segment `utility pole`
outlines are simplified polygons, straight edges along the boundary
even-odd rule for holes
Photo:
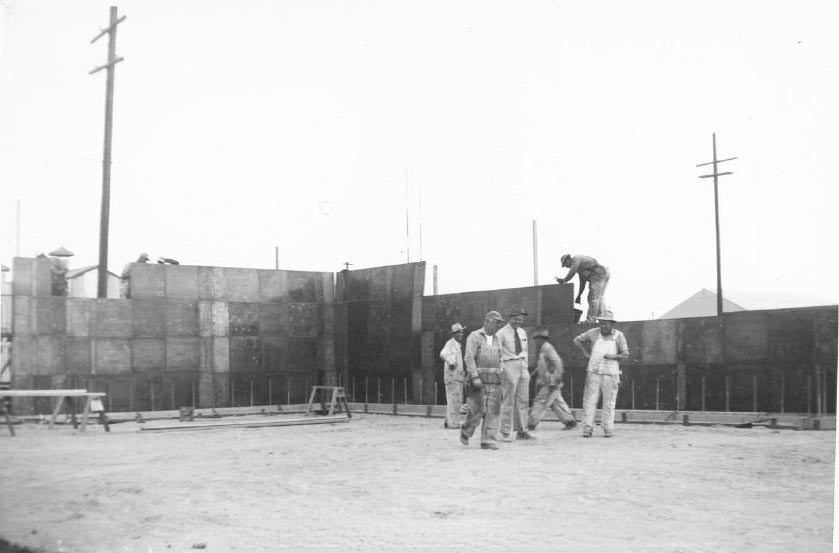
[[[538,261],[537,238],[537,224],[535,218],[532,221],[532,235],[533,257],[533,280],[534,286],[538,286]]]
[[[279,270],[279,247],[277,246],[275,246],[275,270]]]
[[[717,281],[717,317],[721,316],[723,309],[722,305],[723,299],[721,281],[721,265],[720,242],[720,235],[718,197],[718,177],[733,174],[732,172],[718,172],[718,164],[737,159],[737,157],[733,157],[720,160],[717,159],[716,140],[715,133],[712,134],[713,161],[698,164],[697,167],[713,165],[713,173],[699,176],[699,178],[708,178],[713,177],[714,181],[714,196],[715,216],[716,238],[716,259]]]
[[[410,222],[409,215],[410,215],[409,202],[408,172],[406,168],[405,173],[405,187],[406,209],[406,262],[410,264]]]
[[[105,116],[105,128],[103,162],[103,172],[100,226],[100,237],[97,297],[104,299],[107,295],[107,279],[109,214],[110,190],[111,144],[112,140],[113,97],[115,70],[115,65],[125,58],[116,57],[116,43],[117,25],[125,20],[127,16],[117,17],[117,6],[111,6],[109,26],[103,30],[89,42],[94,43],[105,34],[109,35],[107,63],[90,71],[89,74],[94,74],[103,69],[107,69]]]

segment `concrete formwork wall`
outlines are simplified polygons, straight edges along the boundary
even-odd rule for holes
[[[568,326],[573,322],[573,285],[564,284],[440,295],[423,298],[422,343],[421,351],[424,382],[429,383],[426,387],[426,398],[429,403],[436,399],[444,403],[445,396],[442,371],[442,362],[439,358],[439,353],[450,336],[451,325],[458,321],[466,327],[466,335],[473,330],[480,328],[487,312],[493,310],[499,311],[505,319],[512,310],[522,308],[528,313],[525,329],[531,334],[537,327]],[[535,363],[535,351],[531,351],[531,360]]]
[[[835,412],[837,352],[837,306],[820,307],[725,313],[721,318],[711,317],[618,323],[617,327],[626,335],[631,352],[630,361],[622,363],[624,384],[618,397],[618,409],[798,412]],[[572,342],[574,336],[593,325],[551,325],[551,337],[566,366],[566,396],[574,407],[581,407],[586,360]]]
[[[210,407],[302,401],[310,385],[334,379],[333,273],[140,264],[129,267],[129,299],[94,299],[53,297],[37,293],[38,260],[15,259],[15,267],[21,269],[22,282],[14,297],[12,368],[15,388],[46,388],[79,387],[106,392],[109,410],[171,409],[186,405]],[[30,405],[42,411],[48,400]]]
[[[422,369],[420,361],[420,349],[423,293],[425,273],[425,262],[339,272],[336,281],[336,364],[341,372],[341,382],[358,398],[384,402],[418,402],[420,398],[418,384],[422,378]]]

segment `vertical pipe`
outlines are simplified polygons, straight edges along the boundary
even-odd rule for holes
[[[419,379],[419,393],[414,395],[418,395],[419,404],[421,405],[424,404],[424,384],[423,379],[421,376]]]
[[[753,373],[752,386],[753,412],[758,412],[757,405],[757,375]]]
[[[395,377],[392,377],[391,396],[391,403],[396,404],[397,400],[395,394]]]
[[[410,263],[410,233],[409,210],[409,203],[408,180],[408,172],[406,168],[405,173],[405,186],[406,208],[406,257],[407,263]]]
[[[704,411],[706,410],[706,378],[704,373],[701,378],[701,410]]]
[[[821,417],[822,413],[822,387],[821,370],[820,365],[817,361],[814,365],[815,373],[815,379],[816,383],[815,387],[816,393],[816,410],[817,416]]]
[[[438,295],[438,267],[435,263],[435,265],[433,265],[433,295]]]
[[[154,385],[154,381],[150,379],[149,383],[150,395],[151,406],[151,410],[154,411],[155,409],[155,404]]]
[[[173,410],[178,409],[175,396],[175,387],[174,383],[170,383],[170,389],[171,407]]]
[[[271,376],[268,376],[267,382],[268,384],[268,405],[272,405],[272,381]]]
[[[253,384],[254,384],[253,378],[251,378],[249,384],[249,406],[252,407],[254,406],[254,388]]]
[[[656,381],[656,410],[658,411],[660,408],[660,380],[657,376]]]
[[[287,400],[286,405],[290,405],[291,403],[291,393],[290,376],[286,376],[286,382]]]
[[[537,223],[534,218],[532,221],[532,233],[533,265],[533,282],[534,286],[538,286],[538,258],[537,235]]]
[[[807,410],[808,418],[812,413],[811,405],[812,399],[812,375],[807,375]]]
[[[780,413],[783,414],[785,413],[785,372],[782,368],[780,376],[781,381],[780,392]]]
[[[364,386],[365,394],[365,403],[369,403],[368,382],[368,378],[369,377],[365,376],[365,382]]]
[[[381,381],[380,377],[377,377],[377,394],[376,399],[377,399],[376,403],[381,403],[382,396],[381,395]]]
[[[279,270],[279,250],[278,246],[275,246],[275,270]]]
[[[193,381],[191,386],[192,390],[192,404],[193,410],[196,406],[196,389],[195,384]]]
[[[434,384],[434,405],[438,405],[438,383],[435,379]]]
[[[235,381],[232,377],[230,380],[230,403],[231,407],[235,407],[236,405],[235,385]]]
[[[634,376],[631,381],[631,389],[632,409],[635,410],[636,408],[636,388]]]
[[[403,390],[404,388],[403,397],[403,402],[404,404],[408,404],[407,390],[407,378],[403,376]]]
[[[730,410],[730,387],[729,376],[727,373],[725,376],[725,409],[728,413]]]

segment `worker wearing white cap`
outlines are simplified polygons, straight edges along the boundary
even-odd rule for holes
[[[443,362],[443,377],[446,393],[447,406],[444,427],[457,430],[460,426],[459,418],[460,408],[463,401],[463,387],[465,375],[463,364],[463,357],[461,342],[465,328],[459,323],[454,323],[451,327],[451,336],[442,349],[439,354]]]
[[[621,373],[618,361],[629,358],[630,354],[625,336],[622,332],[614,328],[615,318],[609,310],[598,317],[599,328],[590,329],[574,338],[574,344],[583,351],[588,360],[586,379],[583,396],[584,422],[583,437],[591,438],[592,434],[596,407],[600,395],[602,394],[602,414],[601,423],[606,437],[612,437],[614,430],[614,414]]]

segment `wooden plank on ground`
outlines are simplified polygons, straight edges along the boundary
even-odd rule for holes
[[[331,416],[297,418],[293,419],[273,420],[229,421],[171,425],[151,427],[144,427],[139,430],[143,431],[202,430],[227,427],[238,427],[251,428],[283,426],[338,423],[343,422],[347,422],[351,419],[343,415],[335,415]]]

